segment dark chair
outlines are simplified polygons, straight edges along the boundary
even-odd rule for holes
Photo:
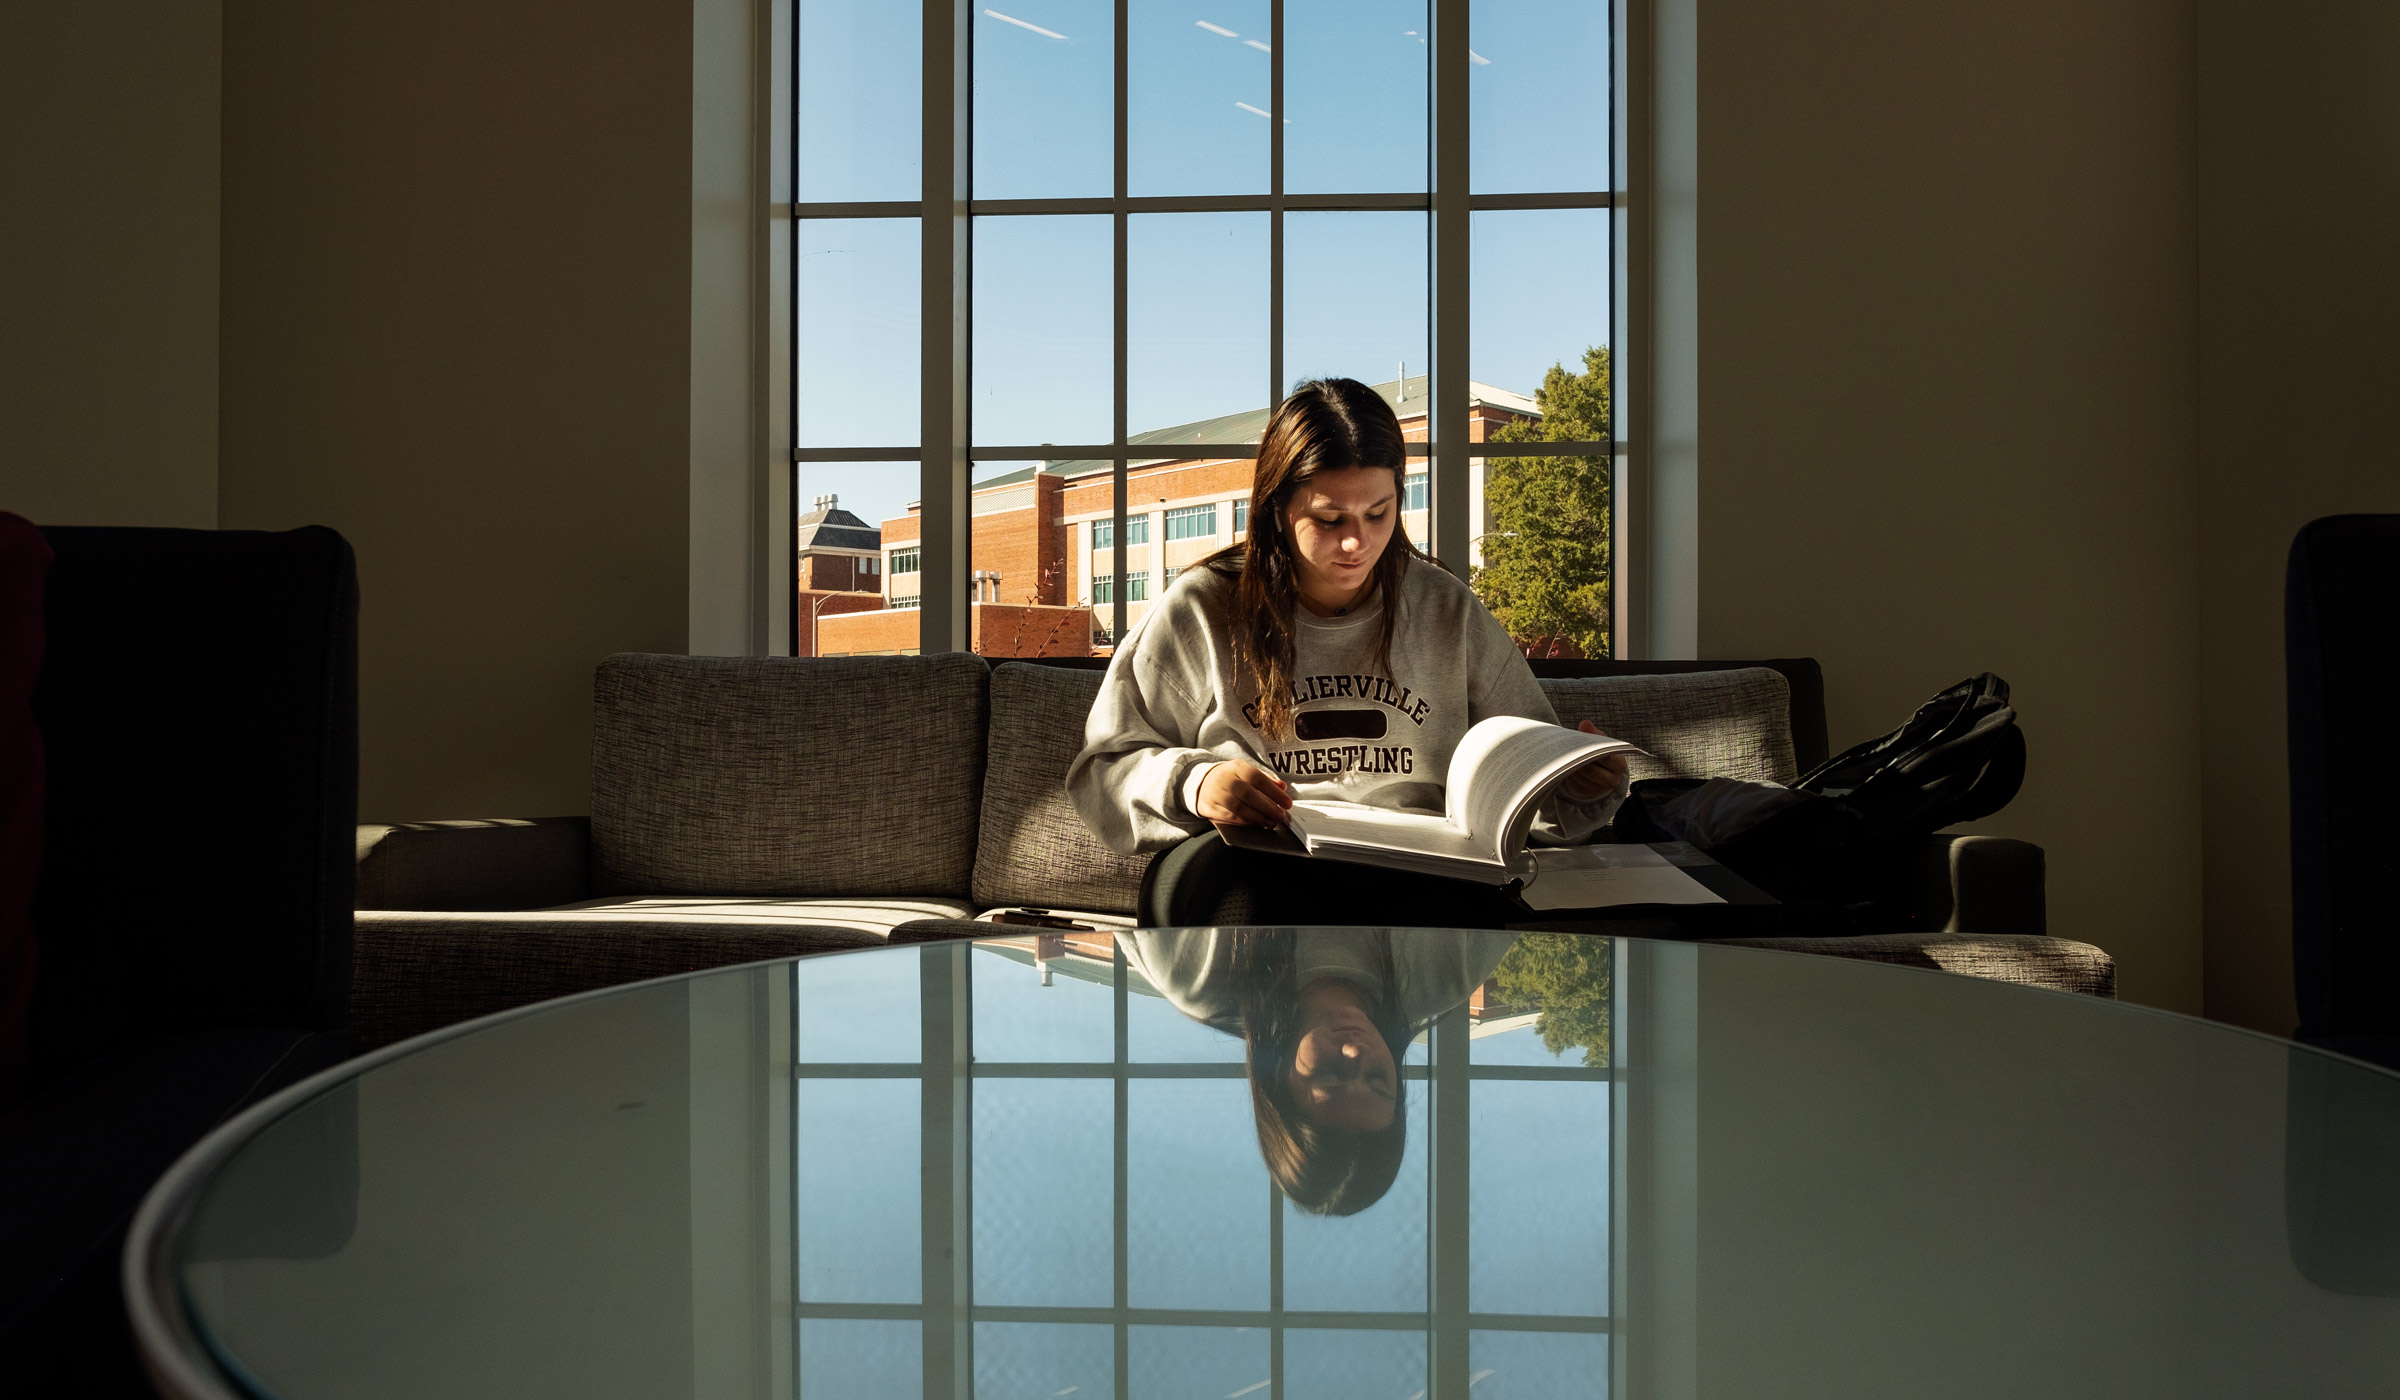
[[[2286,618],[2294,965],[2300,1040],[2400,1068],[2400,803],[2400,753],[2393,736],[2400,719],[2400,515],[2352,515],[2322,518],[2302,528],[2292,545],[2287,569]]]
[[[127,1342],[115,1271],[126,1225],[146,1189],[181,1152],[239,1108],[344,1056],[342,1025],[350,978],[356,787],[356,588],[353,555],[342,537],[322,527],[275,533],[53,527],[44,532],[54,553],[44,606],[48,642],[33,700],[49,766],[43,856],[31,914],[39,951],[28,1056],[31,1097],[0,1119],[0,1376],[15,1394],[147,1394]]]

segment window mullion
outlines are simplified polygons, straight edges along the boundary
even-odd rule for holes
[[[968,286],[971,231],[966,211],[971,192],[971,52],[973,7],[964,0],[927,0],[923,10],[921,381],[921,570],[919,644],[923,654],[969,650],[970,607],[965,592],[969,571],[969,363]]]
[[[1431,0],[1429,151],[1431,368],[1429,379],[1429,436],[1432,447],[1432,516],[1430,533],[1436,558],[1465,578],[1473,526],[1469,519],[1469,289],[1468,0]]]
[[[1270,111],[1277,115],[1270,120],[1269,271],[1269,389],[1267,402],[1270,409],[1279,406],[1284,396],[1284,140],[1283,121],[1280,114],[1284,111],[1284,0],[1270,0]]]
[[[1128,0],[1116,0],[1114,10],[1113,211],[1113,414],[1112,463],[1114,539],[1111,630],[1112,646],[1121,644],[1127,631],[1128,588],[1125,577],[1128,489],[1129,278],[1128,274],[1129,206],[1128,118],[1130,49]]]

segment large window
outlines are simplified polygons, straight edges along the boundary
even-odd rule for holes
[[[1528,650],[1605,655],[1613,584],[1611,6],[1589,0],[1231,0],[1193,10],[1097,0],[1024,0],[996,9],[891,0],[792,0],[792,500],[837,495],[861,532],[922,541],[925,600],[913,646],[1005,650],[1007,637],[1122,635],[1133,590],[1115,579],[1148,576],[1147,517],[1161,512],[1167,541],[1216,534],[1214,499],[1244,493],[1266,412],[1299,379],[1340,375],[1377,385],[1399,413],[1422,474],[1409,491],[1420,543],[1468,578]],[[827,604],[815,644],[824,652],[894,650],[889,624]],[[976,615],[988,607],[1093,609],[1097,628],[982,627]]]

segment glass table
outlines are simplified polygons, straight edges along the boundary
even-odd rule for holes
[[[1188,930],[1034,936],[854,952],[705,973],[544,1004],[388,1048],[266,1102],[197,1147],[151,1194],[129,1240],[125,1274],[138,1342],[171,1397],[1049,1397],[1446,1397],[2387,1396],[2400,1393],[2400,1076],[2165,1012],[1928,972],[1781,952],[1558,934]]]

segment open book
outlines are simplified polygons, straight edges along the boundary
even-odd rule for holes
[[[1641,751],[1625,741],[1513,716],[1495,716],[1475,724],[1456,746],[1445,783],[1446,813],[1440,816],[1316,799],[1294,801],[1287,818],[1290,834],[1309,855],[1499,884],[1530,877],[1537,867],[1527,841],[1541,801],[1568,771],[1605,754]]]

